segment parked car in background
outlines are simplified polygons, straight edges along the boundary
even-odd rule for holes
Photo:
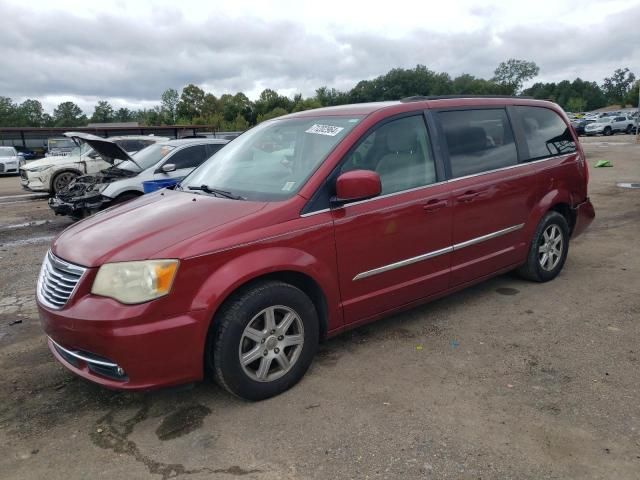
[[[585,135],[585,126],[595,122],[597,121],[594,119],[588,119],[585,118],[574,121],[571,122],[578,135],[581,136]]]
[[[66,187],[74,178],[84,174],[96,173],[111,166],[106,162],[87,144],[76,144],[72,138],[64,138],[75,146],[74,150],[68,155],[60,156],[50,156],[30,162],[20,168],[21,183],[24,189],[39,192],[48,192],[54,194]],[[133,153],[142,149],[151,144],[167,140],[167,137],[145,136],[118,136],[109,139],[122,147],[125,151]]]
[[[19,162],[23,158],[17,151],[13,146],[0,146],[0,174],[18,174]]]
[[[111,166],[97,173],[78,177],[49,200],[49,205],[57,215],[68,215],[74,218],[82,218],[112,205],[122,203],[144,194],[143,181],[175,179],[176,183],[227,144],[229,140],[215,139],[189,139],[171,140],[155,143],[134,154],[130,155],[115,142],[91,135],[75,133],[73,138],[86,143]]]
[[[56,137],[47,139],[47,150],[45,154],[46,157],[53,156],[63,156],[68,155],[72,153],[76,147],[76,145],[71,139],[64,137]]]
[[[585,126],[584,130],[586,135],[596,135],[600,134],[605,135],[612,135],[616,133],[631,133],[633,126],[633,120],[626,116],[609,116],[598,118],[596,121]]]
[[[22,157],[26,160],[32,160],[36,158],[37,156],[36,152],[32,150],[22,146],[14,146],[18,153],[22,155]]]
[[[37,287],[37,303],[50,350],[58,361],[78,375],[113,389],[141,390],[198,381],[208,372],[223,388],[244,399],[259,400],[277,395],[299,382],[311,364],[320,340],[515,269],[528,281],[552,281],[564,267],[571,239],[582,233],[596,215],[587,195],[588,171],[585,155],[561,108],[553,103],[519,98],[414,98],[392,102],[368,103],[303,111],[266,121],[241,135],[186,177],[175,189],[152,193],[86,219],[60,233],[45,257]]]

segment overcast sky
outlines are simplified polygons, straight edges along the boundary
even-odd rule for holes
[[[499,62],[512,57],[535,61],[541,69],[537,82],[579,78],[600,82],[617,68],[628,67],[640,77],[640,0],[538,0],[530,2],[486,0],[412,1],[287,0],[177,1],[0,0],[0,94],[21,102],[24,98],[38,98],[49,112],[61,101],[74,100],[90,115],[97,100],[108,99],[114,106],[149,107],[158,103],[162,91],[194,83],[217,95],[244,91],[253,100],[266,87],[290,96],[297,92],[310,96],[321,85],[347,90],[360,80],[373,78],[395,67],[409,68],[419,64],[455,75],[467,73],[488,79]]]

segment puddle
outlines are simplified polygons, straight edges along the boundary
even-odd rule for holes
[[[211,410],[207,407],[203,405],[192,405],[180,409],[166,416],[156,431],[158,438],[164,441],[177,438],[187,434],[201,427],[203,423],[204,418],[210,414]]]
[[[0,230],[9,230],[28,227],[43,225],[51,222],[49,221],[51,220],[40,220],[38,221],[24,222],[24,223],[9,225],[2,225],[0,226]]]
[[[640,183],[621,182],[617,182],[619,183],[616,183],[616,186],[623,188],[638,189],[640,189]]]

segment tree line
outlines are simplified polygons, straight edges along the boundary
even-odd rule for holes
[[[396,68],[371,80],[362,80],[346,92],[324,86],[317,89],[312,97],[304,98],[300,93],[291,98],[278,94],[275,90],[265,89],[254,102],[243,93],[225,94],[218,97],[193,84],[186,85],[180,92],[171,88],[162,93],[159,104],[149,109],[132,110],[127,108],[114,109],[107,100],[98,101],[91,116],[87,117],[78,105],[70,101],[60,103],[51,114],[44,111],[40,102],[34,98],[16,104],[11,98],[0,96],[0,126],[29,127],[76,127],[94,123],[124,122],[135,121],[147,126],[196,124],[212,126],[216,130],[228,131],[243,130],[262,121],[293,112],[326,106],[397,99],[418,95],[522,95],[540,99],[549,99],[561,105],[565,110],[575,112],[592,110],[609,105],[638,105],[638,91],[640,83],[628,68],[618,69],[600,85],[577,78],[573,81],[565,80],[558,83],[536,83],[522,91],[523,83],[534,78],[539,74],[539,67],[533,62],[515,59],[499,63],[491,79],[482,79],[469,74],[463,74],[453,78],[448,73],[432,71],[422,64],[410,69]]]

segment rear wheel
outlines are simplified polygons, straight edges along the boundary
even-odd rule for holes
[[[57,174],[52,180],[52,190],[54,194],[56,194],[68,186],[70,182],[78,176],[78,174],[74,172],[69,171],[65,171]]]
[[[556,211],[549,211],[539,223],[530,245],[527,262],[517,270],[518,274],[525,279],[540,282],[545,282],[554,279],[562,269],[567,257],[569,244],[569,227],[566,218]]]
[[[270,281],[258,284],[232,298],[216,317],[207,342],[207,362],[217,383],[234,395],[249,400],[261,400],[280,394],[294,385],[304,376],[316,352],[319,338],[318,317],[314,304],[305,293],[294,286],[282,282]]]

